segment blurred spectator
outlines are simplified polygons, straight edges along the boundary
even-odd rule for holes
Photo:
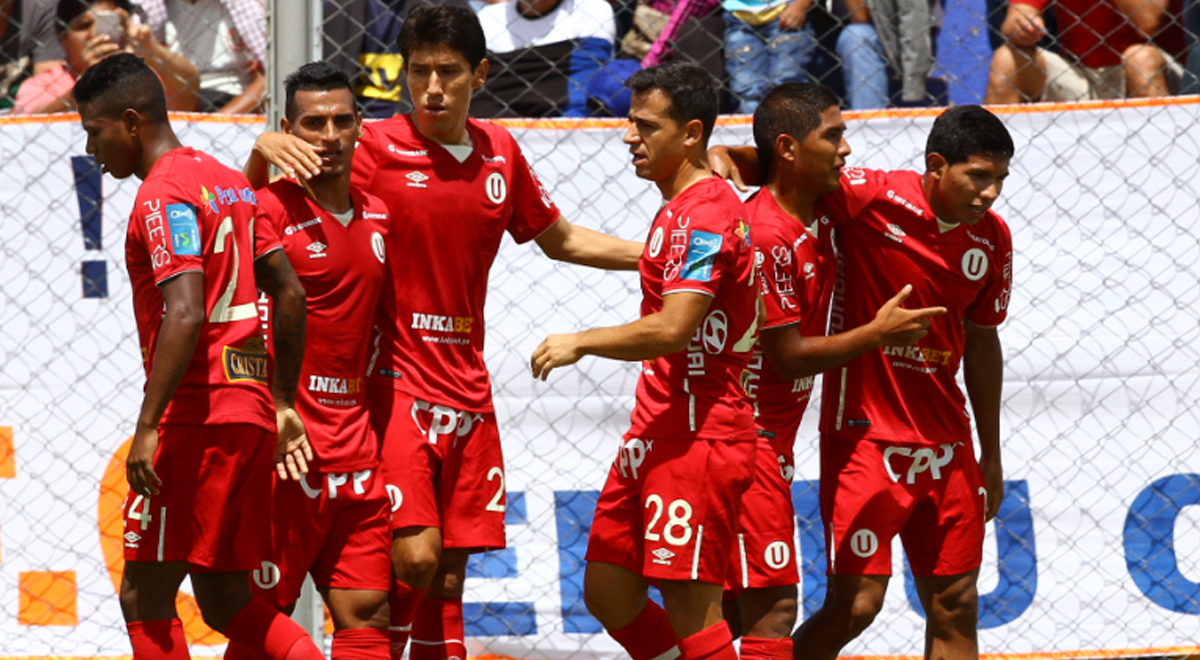
[[[890,105],[889,80],[898,78],[901,101],[916,103],[926,98],[927,79],[933,64],[930,5],[928,0],[834,0],[833,13],[845,22],[837,38],[836,51],[842,68],[847,106],[852,109],[886,108]]]
[[[487,39],[489,68],[486,84],[474,96],[470,113],[477,117],[583,117],[589,114],[588,89],[593,77],[614,57],[615,21],[612,6],[605,0],[511,0],[483,7],[478,14]]]
[[[120,52],[132,52],[145,59],[162,81],[170,110],[194,110],[197,102],[197,72],[195,66],[185,58],[169,50],[154,37],[150,27],[130,18],[133,9],[128,0],[59,0],[56,10],[56,25],[65,60],[54,64],[23,82],[18,91],[14,108],[15,113],[39,114],[69,111],[75,108],[72,89],[77,78],[93,65],[108,56]],[[111,20],[113,33],[105,33],[102,19]]]
[[[194,62],[200,73],[200,111],[224,113],[260,113],[265,90],[266,32],[265,0],[135,0],[145,11],[154,33],[174,50]],[[301,11],[298,3],[294,10]]]
[[[1181,0],[1011,0],[1000,32],[1008,42],[996,50],[992,61],[986,103],[999,104],[1029,101],[1065,101],[1163,96],[1178,91],[1183,71],[1184,36],[1181,23]],[[1042,12],[1052,8],[1057,19],[1059,32],[1059,54],[1036,45],[1046,33]]]
[[[395,115],[400,108],[402,91],[401,87],[402,61],[397,45],[397,40],[402,22],[400,15],[403,1],[389,3],[384,0],[323,0],[323,58],[345,72],[354,83],[357,103],[365,118],[387,118]]]
[[[1184,13],[1184,23],[1189,43],[1189,53],[1180,92],[1182,94],[1200,94],[1200,0],[1187,0]]]
[[[737,112],[752,114],[769,87],[787,81],[806,81],[807,77],[802,67],[816,43],[812,34],[801,30],[811,0],[723,0],[722,5],[725,11],[725,37],[726,68],[729,78],[729,88],[737,103]]]
[[[0,0],[0,110],[11,106],[18,85],[28,75],[40,73],[61,61],[63,56],[54,24],[55,3],[51,0]]]
[[[685,24],[689,19],[707,16],[719,9],[721,0],[648,0],[635,8],[633,27],[623,36],[621,46],[622,52],[642,61],[642,66],[647,68],[670,61]]]

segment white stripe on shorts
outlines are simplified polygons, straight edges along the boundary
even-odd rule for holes
[[[157,550],[157,560],[161,563],[164,559],[165,536],[166,520],[167,511],[166,507],[160,507],[160,526]]]
[[[748,588],[748,567],[746,558],[746,554],[744,538],[744,534],[738,534],[739,548],[739,552],[741,565],[742,579],[742,584],[743,588]]]
[[[698,567],[701,551],[703,529],[703,525],[699,525],[698,528],[691,572],[691,580],[698,580]]]

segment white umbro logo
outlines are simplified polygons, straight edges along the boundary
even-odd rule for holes
[[[430,177],[422,172],[418,171],[414,171],[404,176],[411,182],[407,184],[409,187],[422,188],[427,188],[427,185],[423,182],[428,181]]]
[[[305,248],[311,252],[310,259],[323,258],[327,256],[324,251],[329,247],[320,241],[316,241]]]
[[[135,544],[143,538],[141,536],[131,531],[125,534],[124,537],[127,542],[131,544]]]
[[[652,560],[653,563],[663,565],[670,565],[671,561],[675,556],[675,553],[665,548],[658,548],[651,553],[656,558]]]

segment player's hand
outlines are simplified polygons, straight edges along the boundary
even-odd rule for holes
[[[709,148],[707,154],[710,166],[714,174],[731,181],[740,192],[748,192],[749,188],[744,182],[740,172],[725,146],[718,145]]]
[[[943,307],[933,307],[910,310],[902,307],[903,302],[909,297],[912,291],[912,285],[907,285],[879,309],[873,322],[878,328],[880,345],[891,346],[910,346],[927,335],[932,316],[946,315],[947,310]]]
[[[314,458],[308,441],[304,424],[294,408],[288,407],[277,409],[277,443],[275,453],[275,463],[279,479],[285,481],[290,478],[299,482],[308,471],[308,463]]]
[[[156,428],[144,428],[139,426],[134,436],[126,462],[127,481],[134,492],[147,497],[159,494],[158,486],[162,486],[162,482],[155,472],[153,466],[153,462],[158,444],[158,432]]]
[[[321,160],[314,147],[296,136],[279,132],[266,132],[257,138],[254,148],[267,162],[279,168],[288,176],[298,180],[308,179],[321,173]]]
[[[533,377],[545,381],[553,368],[574,364],[583,357],[583,353],[576,343],[574,335],[549,335],[535,350],[531,359]]]
[[[812,3],[811,0],[793,0],[784,10],[780,15],[779,20],[779,27],[783,30],[792,31],[801,30],[806,21],[806,15],[808,10]]]
[[[997,515],[1004,496],[1004,482],[1001,461],[982,458],[980,462],[980,467],[984,479],[985,501],[985,522],[991,520]]]
[[[1012,3],[1001,29],[1002,34],[1006,36],[1010,43],[1014,46],[1022,48],[1030,48],[1036,45],[1046,34],[1044,19],[1036,8],[1029,5],[1018,3]]]

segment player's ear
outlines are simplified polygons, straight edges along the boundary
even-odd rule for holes
[[[126,108],[122,113],[121,121],[127,133],[131,137],[136,137],[143,127],[143,123],[141,115],[135,110],[131,108]]]
[[[280,131],[286,134],[291,134],[291,124],[290,120],[286,117],[281,117],[280,122]]]
[[[355,115],[356,126],[355,133],[355,140],[361,139],[363,132],[362,116],[360,112],[356,112]]]
[[[478,89],[482,87],[487,77],[489,61],[485,58],[480,63],[473,74],[472,87],[474,89]]]
[[[794,162],[797,158],[797,153],[798,141],[791,136],[785,133],[781,133],[776,139],[775,144],[775,155],[779,160],[787,162]]]
[[[934,152],[926,155],[926,172],[932,176],[939,179],[944,176],[949,166],[947,159],[939,153]]]
[[[702,121],[698,119],[692,119],[685,124],[684,129],[684,143],[685,147],[689,148],[703,143],[704,127]]]

